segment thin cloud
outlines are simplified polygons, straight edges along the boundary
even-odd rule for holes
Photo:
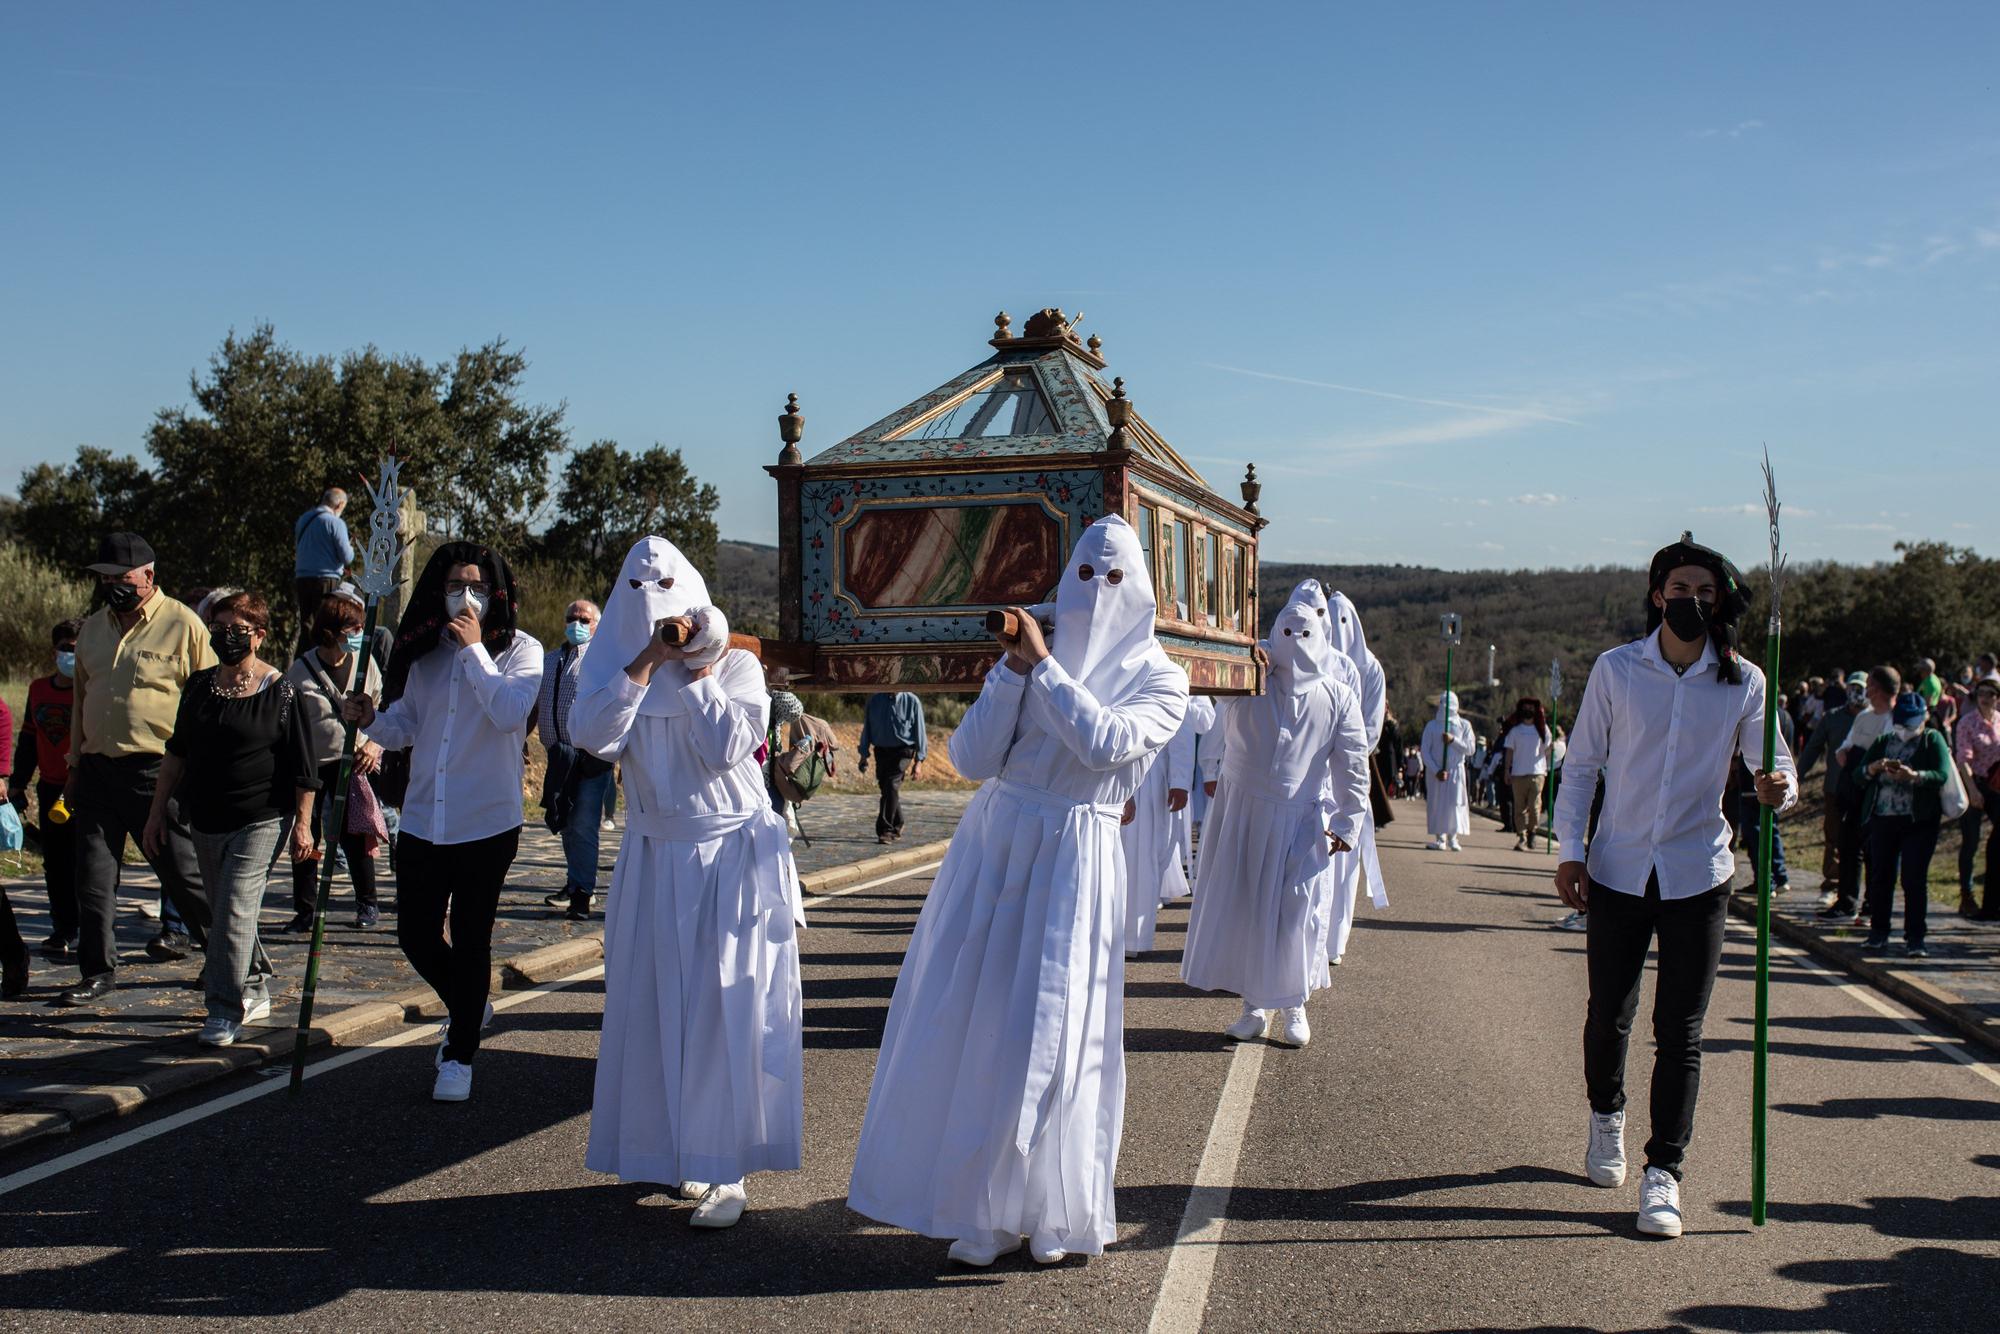
[[[1536,410],[1404,394],[1333,382],[1322,381],[1215,363],[1203,363],[1208,368],[1261,379],[1362,395],[1397,401],[1570,425],[1582,425],[1580,421]]]
[[[1766,514],[1765,506],[1761,502],[1740,504],[1696,507],[1694,513],[1709,515],[1737,515],[1749,517],[1763,518]],[[1786,502],[1782,512],[1784,516],[1805,518],[1818,517],[1818,511]]]
[[[1511,502],[1518,505],[1542,507],[1555,506],[1562,503],[1562,497],[1553,493],[1527,493],[1510,497]]]
[[[1718,137],[1725,137],[1733,139],[1741,138],[1746,134],[1766,127],[1766,123],[1760,119],[1748,119],[1726,128],[1708,128],[1694,132],[1693,137],[1699,139],[1708,139]]]

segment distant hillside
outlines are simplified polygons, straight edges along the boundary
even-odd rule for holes
[[[775,546],[722,540],[717,543],[717,570],[710,592],[738,632],[775,635],[777,626],[778,551]]]

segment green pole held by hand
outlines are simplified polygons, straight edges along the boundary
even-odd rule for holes
[[[1773,887],[1772,875],[1776,809],[1760,803],[1757,861],[1757,895],[1753,1077],[1751,1196],[1751,1222],[1760,1227],[1767,1222],[1767,1135],[1770,917]],[[1778,725],[1781,612],[1784,559],[1780,551],[1779,502],[1776,495],[1774,475],[1766,449],[1763,467],[1770,538],[1770,608],[1764,669],[1766,692],[1761,775],[1770,773],[1775,766]]]
[[[336,787],[324,804],[326,819],[322,834],[313,925],[297,1023],[289,1093],[294,1096],[301,1094],[323,947],[326,912],[330,896],[335,858],[330,854],[344,828],[348,792],[353,779],[358,727],[350,721],[345,727]],[[371,496],[370,539],[364,553],[364,572],[359,582],[367,605],[362,654],[369,654],[382,600],[394,591],[403,544],[397,532],[402,494],[399,484],[400,461],[392,453],[381,462],[378,482],[371,484],[362,479]],[[357,690],[366,685],[366,656],[358,662],[354,678]]]

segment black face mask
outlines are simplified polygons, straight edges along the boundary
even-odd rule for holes
[[[131,584],[120,582],[104,585],[104,594],[107,604],[115,611],[121,613],[129,613],[140,604],[140,590]]]
[[[1707,635],[1712,608],[1706,603],[1695,597],[1665,598],[1663,610],[1665,624],[1673,634],[1683,641],[1696,642]]]
[[[211,643],[220,661],[226,665],[235,666],[251,654],[251,631],[245,627],[237,626],[211,630]]]

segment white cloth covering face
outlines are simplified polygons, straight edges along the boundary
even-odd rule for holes
[[[762,668],[747,652],[726,652],[707,676],[694,680],[682,662],[664,663],[643,689],[624,670],[639,648],[599,639],[584,664],[617,662],[617,672],[579,689],[567,722],[577,745],[621,764],[627,802],[627,829],[607,898],[605,933],[606,997],[585,1166],[630,1181],[728,1183],[754,1171],[799,1167],[803,1140],[802,999],[797,949],[798,883],[784,822],[771,808],[755,752],[765,738],[769,706]],[[638,606],[647,600],[624,583],[607,601],[606,620],[622,596]],[[648,538],[626,562],[656,559],[660,539]],[[628,620],[651,634],[654,606]]]
[[[710,616],[697,615],[697,639],[687,647],[727,643],[727,625],[711,605],[703,576],[666,538],[651,535],[637,542],[626,555],[618,578],[603,603],[599,623],[579,672],[577,697],[599,693],[624,678],[627,666],[648,646],[660,619],[707,612]],[[681,709],[687,674],[682,664],[672,661],[656,672],[639,712],[649,716],[666,716]],[[717,639],[711,625],[721,629]]]
[[[1278,613],[1269,644],[1271,689],[1265,697],[1220,700],[1216,730],[1223,735],[1221,777],[1203,827],[1203,849],[1182,967],[1183,980],[1198,989],[1234,992],[1255,1008],[1270,1009],[1299,1005],[1328,980],[1326,948],[1336,875],[1327,832],[1355,848],[1368,821],[1367,748],[1358,693],[1333,676],[1334,655],[1324,635],[1325,620],[1309,605],[1294,601]]]
[[[1477,744],[1470,724],[1461,715],[1455,693],[1447,692],[1440,700],[1437,716],[1425,725],[1420,746],[1426,773],[1427,831],[1432,838],[1470,833],[1468,784],[1465,764]],[[1446,718],[1450,719],[1447,737]]]
[[[1024,1237],[1074,1253],[1098,1254],[1117,1236],[1113,1190],[1125,1096],[1122,1017],[1126,884],[1118,830],[1124,802],[1138,792],[1146,767],[1173,738],[1187,710],[1187,682],[1151,639],[1154,605],[1135,535],[1120,519],[1095,523],[1079,543],[1057,595],[1055,654],[1023,677],[1001,660],[949,742],[954,767],[983,784],[963,815],[916,924],[890,1006],[853,1170],[849,1206],[868,1217],[930,1236],[995,1246]],[[1087,687],[1069,669],[1072,661],[1099,686]],[[1105,585],[1107,569],[1123,571],[1119,585]],[[1084,563],[1094,570],[1088,588],[1078,574]]]

